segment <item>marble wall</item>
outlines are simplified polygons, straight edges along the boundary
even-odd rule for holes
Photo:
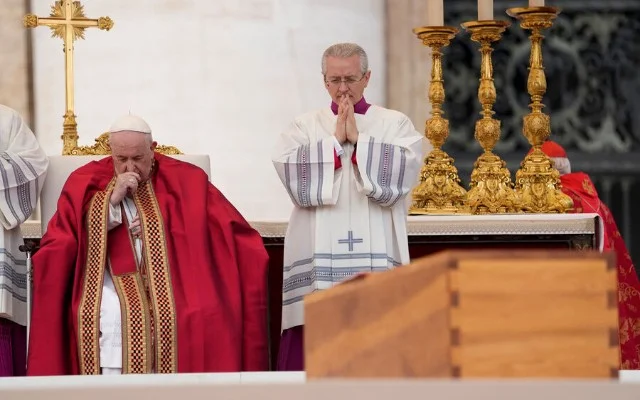
[[[428,98],[428,82],[430,78],[431,64],[431,52],[429,48],[423,45],[413,32],[413,28],[425,26],[427,22],[427,0],[386,0],[386,32],[387,54],[387,106],[407,114],[419,131],[424,131],[425,122],[429,115],[430,105]]]
[[[0,103],[19,111],[27,121],[32,122],[32,113],[31,103],[32,99],[30,87],[31,81],[29,41],[28,33],[22,24],[22,18],[27,12],[28,0],[2,0],[0,11],[0,38],[3,42],[0,46]]]
[[[75,96],[80,145],[92,144],[94,138],[106,130],[114,118],[129,112],[140,115],[149,122],[159,143],[174,145],[186,153],[209,154],[211,159],[212,180],[249,220],[287,219],[291,208],[290,201],[271,165],[270,155],[275,139],[296,114],[327,105],[330,100],[323,88],[320,66],[321,54],[327,46],[340,41],[357,41],[368,51],[373,75],[365,96],[372,102],[384,105],[386,76],[385,59],[385,0],[334,0],[312,1],[290,0],[114,0],[108,1],[84,0],[87,17],[109,16],[116,22],[110,33],[91,28],[75,46]],[[62,146],[60,138],[64,108],[64,59],[61,40],[51,38],[49,28],[39,27],[33,33],[34,79],[36,128],[48,154],[60,154]],[[32,11],[38,15],[47,15],[51,1],[31,0]]]

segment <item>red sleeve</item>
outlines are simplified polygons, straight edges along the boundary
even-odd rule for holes
[[[335,170],[336,170],[342,167],[341,160],[337,153],[337,152],[334,148],[334,156]],[[351,157],[351,162],[355,165],[357,165],[357,159],[356,155],[357,153],[355,150],[358,148],[355,148],[353,153]]]
[[[337,153],[337,152],[334,147],[334,158],[335,170],[339,169],[342,167],[341,160]]]
[[[351,158],[351,162],[355,165],[357,165],[357,143],[354,147],[354,150]]]

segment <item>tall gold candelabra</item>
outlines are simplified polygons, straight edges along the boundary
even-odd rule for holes
[[[424,45],[430,47],[432,51],[432,62],[431,79],[429,89],[429,99],[432,105],[431,116],[427,121],[425,133],[433,147],[432,151],[428,154],[420,174],[420,181],[413,192],[413,202],[409,214],[452,214],[466,212],[466,192],[460,185],[460,181],[453,159],[441,149],[448,136],[449,130],[448,120],[443,117],[442,105],[445,100],[445,93],[442,66],[442,49],[449,45],[451,39],[457,34],[458,30],[453,27],[420,27],[413,30]]]
[[[500,121],[493,118],[494,113],[492,109],[496,99],[496,91],[493,78],[493,72],[491,55],[493,50],[492,43],[499,41],[504,31],[510,24],[505,21],[470,21],[462,25],[471,35],[472,40],[480,43],[481,61],[480,82],[478,92],[478,99],[482,106],[481,119],[476,122],[475,129],[475,137],[485,151],[476,160],[471,176],[470,189],[467,194],[467,205],[472,213],[477,214],[500,213],[513,213],[519,210],[517,198],[512,184],[510,171],[506,167],[506,162],[492,152],[499,139],[501,126]]]
[[[522,28],[531,30],[530,38],[531,46],[529,74],[527,84],[528,92],[531,96],[530,113],[523,118],[523,133],[532,147],[532,151],[527,155],[521,164],[521,168],[517,171],[515,188],[523,211],[537,213],[564,213],[574,206],[571,198],[563,193],[560,188],[559,173],[554,167],[551,161],[541,150],[541,146],[551,134],[550,117],[542,112],[544,106],[542,100],[546,90],[546,79],[543,66],[542,47],[542,30],[551,27],[560,10],[554,7],[528,7],[526,8],[512,8],[507,11],[508,15],[518,19]]]

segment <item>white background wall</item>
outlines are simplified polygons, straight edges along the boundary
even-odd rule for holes
[[[385,105],[384,86],[384,1],[377,0],[83,0],[87,17],[109,16],[116,22],[110,33],[93,28],[85,31],[86,40],[75,42],[75,105],[81,145],[92,145],[97,136],[107,130],[114,118],[129,112],[142,116],[149,122],[157,142],[176,146],[186,153],[197,154],[207,153],[211,156],[212,181],[250,221],[288,219],[291,203],[276,174],[270,160],[271,149],[278,135],[296,114],[328,105],[330,100],[324,89],[320,72],[320,57],[325,48],[336,42],[352,41],[361,44],[369,54],[372,80],[365,94],[369,102]],[[61,39],[51,39],[49,28],[39,27],[34,32],[35,129],[48,155],[61,154],[62,116],[64,112],[64,58]],[[31,0],[31,11],[41,17],[49,14],[50,0]]]

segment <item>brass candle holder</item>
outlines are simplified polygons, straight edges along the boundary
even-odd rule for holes
[[[466,197],[466,190],[461,187],[457,169],[454,165],[454,159],[441,149],[449,134],[449,121],[443,117],[442,105],[445,100],[445,93],[442,66],[442,48],[446,47],[459,31],[453,27],[422,27],[412,30],[424,45],[430,47],[432,51],[432,61],[431,78],[429,88],[429,99],[432,105],[431,116],[426,122],[425,134],[434,148],[425,158],[423,167],[420,174],[420,181],[413,191],[413,201],[409,211],[410,214],[447,214],[468,213],[465,205]]]
[[[478,99],[482,106],[481,119],[476,122],[475,129],[475,138],[480,144],[484,151],[476,161],[471,175],[470,188],[467,194],[467,204],[472,214],[514,213],[519,211],[519,207],[516,194],[513,188],[510,172],[506,166],[506,162],[492,152],[500,136],[501,125],[500,121],[493,118],[494,113],[492,109],[496,99],[496,91],[493,78],[493,72],[491,55],[493,50],[492,43],[499,41],[503,33],[510,23],[505,21],[485,20],[487,21],[472,21],[461,24],[471,35],[471,39],[480,44],[481,60],[480,82],[478,92]]]
[[[551,27],[555,18],[559,13],[559,9],[554,7],[527,7],[525,8],[512,8],[507,10],[507,14],[519,20],[522,28],[530,30],[531,47],[529,72],[527,86],[532,102],[529,106],[532,111],[523,118],[523,133],[532,147],[532,151],[525,157],[516,175],[515,187],[523,211],[535,213],[565,213],[574,206],[570,197],[562,193],[559,178],[560,174],[551,161],[541,150],[541,146],[551,134],[550,117],[541,111],[544,106],[542,100],[547,88],[543,64],[542,49],[542,30]]]

